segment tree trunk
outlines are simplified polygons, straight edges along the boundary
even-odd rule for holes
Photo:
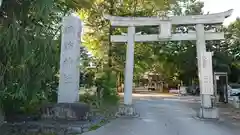
[[[111,36],[113,33],[113,29],[111,25],[111,23],[109,23],[109,39],[108,43],[109,41],[108,52],[108,72],[107,79],[110,80],[111,78],[110,79],[112,64],[112,47]],[[114,15],[114,7],[115,3],[114,0],[111,0],[110,2],[110,6],[109,13],[110,15]]]
[[[117,87],[117,91],[120,92],[121,90],[121,72],[118,72],[117,75],[117,83],[116,81],[117,85],[116,84]]]

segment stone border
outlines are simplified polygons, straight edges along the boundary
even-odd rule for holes
[[[9,123],[3,124],[0,131],[1,135],[12,135],[39,134],[50,134],[52,133],[61,135],[78,134],[82,134],[82,133],[90,131],[92,127],[97,126],[101,127],[104,124],[109,122],[106,118],[102,117],[96,117],[94,121],[93,120],[91,121],[60,121],[61,122],[51,120],[47,121],[35,121],[16,123]]]

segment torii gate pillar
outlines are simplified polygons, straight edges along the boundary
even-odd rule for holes
[[[128,33],[127,38],[128,36],[127,46],[126,63],[125,68],[125,72],[124,89],[124,104],[127,105],[132,105],[132,93],[133,81],[132,83],[133,79],[133,75],[134,59],[134,44],[135,40],[134,42],[135,32],[135,27],[131,26],[129,27],[128,28]]]
[[[204,25],[205,24],[196,24],[196,38],[197,36],[196,43],[198,67],[199,85],[200,89],[201,103],[201,105],[200,111],[198,113],[198,117],[203,118],[207,118],[216,119],[220,116],[219,115],[218,109],[214,106],[213,105],[212,99],[214,91],[213,80],[212,61],[212,53],[210,52],[206,52],[205,34]],[[205,59],[206,57],[206,61]]]

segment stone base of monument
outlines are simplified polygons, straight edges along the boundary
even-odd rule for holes
[[[89,105],[88,105],[84,103],[58,103],[56,104],[49,104],[44,106],[41,110],[41,118],[44,119],[61,120],[73,120],[82,121],[87,120],[89,119],[91,115],[90,114],[90,109]]]
[[[56,120],[48,120],[34,121],[30,121],[14,123],[7,123],[2,125],[0,129],[0,131],[1,135],[27,135],[25,134],[32,135],[74,135],[81,134],[88,131],[92,129],[92,127],[101,126],[104,124],[103,121],[107,121],[104,118],[100,117],[95,117],[95,120],[93,121],[66,121],[60,120],[62,121]]]
[[[116,117],[132,117],[133,118],[141,116],[139,114],[139,112],[138,114],[134,106],[132,105],[122,105],[120,106],[119,107],[117,114],[116,112]]]
[[[202,119],[219,119],[219,112],[218,108],[203,108],[201,107],[199,112],[198,112],[197,116]]]
[[[93,128],[100,127],[109,122],[109,118],[103,114],[99,113],[96,111],[91,110],[91,114],[90,112],[90,108],[87,104],[83,103],[60,103],[55,104],[50,104],[44,105],[41,110],[41,119],[33,120],[26,120],[14,122],[8,122],[3,124],[0,129],[0,134],[7,135],[22,135],[29,134],[33,135],[34,134],[41,135],[45,134],[70,135],[82,134],[83,133],[92,130]]]

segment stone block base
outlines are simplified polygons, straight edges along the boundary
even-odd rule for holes
[[[90,111],[90,107],[87,104],[83,103],[59,103],[55,104],[49,104],[44,106],[41,110],[42,111],[41,114],[42,119],[46,119],[63,120],[88,120]]]
[[[134,117],[132,118],[136,117],[139,117],[139,115],[136,111],[136,110],[133,105],[122,105],[121,107],[120,105],[118,112],[116,113],[116,117]]]
[[[234,108],[238,108],[236,109],[240,108],[240,102],[239,97],[235,96],[233,98],[233,104]]]
[[[219,119],[219,112],[218,108],[200,108],[200,111],[198,113],[198,117],[204,119]]]

